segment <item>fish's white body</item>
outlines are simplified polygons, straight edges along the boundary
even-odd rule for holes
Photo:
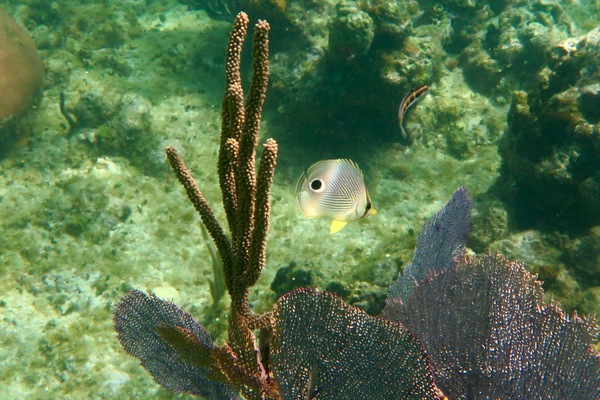
[[[314,164],[299,178],[296,188],[297,199],[303,213],[310,218],[324,217],[332,219],[331,233],[335,233],[341,229],[349,222],[358,220],[368,215],[377,213],[373,207],[367,190],[365,186],[363,174],[357,164],[347,159],[321,160]]]

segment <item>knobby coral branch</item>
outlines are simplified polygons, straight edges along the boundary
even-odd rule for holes
[[[231,293],[231,281],[228,277],[227,268],[233,264],[233,256],[229,240],[217,220],[211,208],[201,192],[198,186],[181,158],[175,148],[171,146],[167,146],[165,150],[167,155],[168,160],[179,181],[185,189],[189,199],[199,214],[210,235],[215,243],[225,270],[227,288]]]
[[[273,181],[274,169],[276,161],[278,148],[276,142],[272,139],[268,139],[263,146],[263,151],[257,178],[257,189],[255,199],[254,230],[260,232],[267,232],[269,228],[270,204],[270,188]],[[243,278],[246,287],[253,286],[257,281],[266,262],[266,241],[264,237],[253,234],[249,253],[250,257],[248,269]]]
[[[247,32],[248,18],[245,14],[240,14],[236,19],[230,36],[225,64],[226,80],[226,89],[222,104],[222,119],[220,148],[218,161],[219,181],[222,194],[224,207],[230,229],[233,233],[235,226],[235,219],[237,211],[237,205],[235,173],[237,169],[237,160],[239,152],[238,144],[244,123],[244,97],[241,80],[240,70],[242,46]]]
[[[227,86],[223,101],[221,138],[218,165],[219,181],[231,239],[227,236],[178,153],[171,145],[166,148],[167,157],[171,166],[214,241],[222,261],[226,284],[232,303],[228,332],[229,344],[215,349],[214,357],[222,371],[247,398],[271,398],[276,396],[274,381],[261,363],[252,329],[272,329],[272,314],[260,315],[253,314],[248,303],[248,289],[256,283],[265,264],[266,238],[269,227],[270,205],[270,191],[277,159],[277,143],[271,138],[265,142],[258,170],[255,163],[261,117],[268,81],[268,40],[269,24],[265,21],[259,21],[255,28],[253,43],[253,73],[249,93],[245,104],[240,72],[242,45],[247,32],[248,16],[241,12],[235,20],[229,42],[226,63],[226,76]]]

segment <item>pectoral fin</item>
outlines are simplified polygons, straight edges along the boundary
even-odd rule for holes
[[[347,223],[346,221],[334,220],[333,220],[331,224],[330,231],[331,234],[333,234],[341,230]]]

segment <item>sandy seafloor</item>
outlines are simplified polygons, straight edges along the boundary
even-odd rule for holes
[[[131,287],[151,291],[172,301],[215,329],[220,321],[205,321],[201,313],[211,302],[207,279],[211,273],[210,256],[200,234],[199,219],[167,165],[161,148],[172,143],[180,151],[222,221],[215,162],[219,137],[221,95],[224,84],[223,59],[230,24],[209,19],[204,11],[193,10],[171,1],[126,1],[94,6],[51,3],[64,15],[110,15],[122,30],[127,11],[138,14],[135,30],[115,39],[108,34],[101,40],[118,42],[107,48],[72,26],[27,27],[37,42],[47,70],[46,83],[37,107],[27,115],[31,132],[0,160],[0,399],[167,398],[179,397],[157,386],[134,358],[122,351],[112,327],[112,308]],[[377,155],[359,160],[378,215],[348,226],[337,235],[329,235],[329,221],[305,219],[296,205],[294,193],[295,181],[306,164],[334,153],[336,149],[315,149],[311,160],[295,160],[295,150],[282,147],[273,190],[267,268],[253,292],[253,305],[266,310],[275,299],[269,287],[279,267],[293,262],[313,272],[317,287],[331,280],[344,281],[351,288],[385,287],[411,258],[416,238],[425,220],[441,207],[462,184],[474,195],[485,193],[497,178],[500,161],[496,142],[506,128],[507,101],[493,104],[467,87],[458,69],[443,75],[433,96],[428,96],[414,109],[406,128],[421,131],[431,139],[406,146],[399,143],[379,147]],[[131,115],[130,125],[141,124],[157,138],[147,156],[147,165],[135,163],[117,149],[98,149],[95,127],[70,131],[58,108],[60,91],[65,93],[67,109],[71,111],[83,93],[94,92],[111,105],[129,95],[119,108],[124,116]],[[469,110],[460,117],[458,127],[485,126],[473,153],[459,159],[450,155],[435,131],[426,130],[437,109],[452,104]],[[509,258],[543,258],[545,263],[560,263],[555,253],[542,247],[543,255],[527,254],[527,237],[516,232]],[[42,7],[40,2],[11,2],[4,8],[20,22],[27,21],[28,8]],[[263,139],[282,128],[270,123],[269,113],[277,112],[278,105],[268,105],[262,132]],[[56,24],[67,24],[74,19],[64,18]],[[79,51],[89,52],[82,63]],[[574,288],[578,283],[566,278]]]

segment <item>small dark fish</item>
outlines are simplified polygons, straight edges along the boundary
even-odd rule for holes
[[[399,110],[398,117],[399,124],[403,138],[407,139],[408,135],[403,126],[403,122],[404,116],[409,107],[410,107],[414,104],[426,93],[429,88],[426,84],[412,89],[406,94],[400,104]]]

